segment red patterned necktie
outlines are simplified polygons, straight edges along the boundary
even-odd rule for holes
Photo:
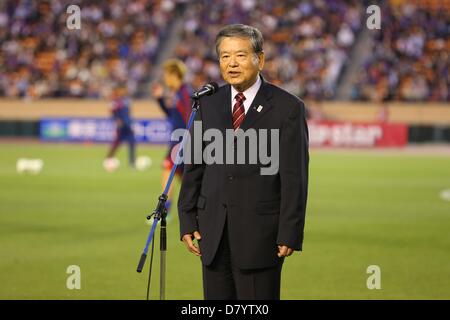
[[[232,114],[233,126],[234,130],[237,130],[240,126],[245,116],[244,102],[246,98],[245,98],[244,94],[240,92],[240,93],[236,94],[235,98],[236,102],[233,108],[233,116]]]

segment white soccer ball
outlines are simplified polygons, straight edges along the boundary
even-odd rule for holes
[[[146,156],[139,156],[136,161],[136,168],[141,171],[148,169],[152,164],[152,161],[150,157]]]
[[[108,172],[112,172],[116,171],[119,167],[120,165],[120,161],[116,158],[108,158],[103,161],[103,165],[104,169]]]
[[[33,160],[29,160],[29,172],[32,174],[37,174],[41,172],[44,164],[42,160],[40,159],[31,159]]]
[[[23,158],[19,158],[16,164],[16,171],[20,174],[22,174],[26,172],[27,168],[28,159]]]
[[[44,163],[42,159],[33,159],[19,158],[16,164],[16,169],[19,174],[27,173],[36,174],[40,173],[43,169]]]
[[[446,190],[441,191],[440,196],[442,200],[446,201],[450,201],[450,189],[446,189]]]

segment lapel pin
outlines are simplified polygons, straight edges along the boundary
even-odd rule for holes
[[[259,105],[257,109],[257,112],[261,112],[261,111],[263,108],[263,106]]]

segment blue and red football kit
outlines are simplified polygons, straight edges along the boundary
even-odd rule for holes
[[[177,129],[185,128],[190,115],[191,110],[191,106],[190,97],[192,93],[192,89],[186,84],[183,84],[177,92],[176,92],[172,106],[167,107],[165,102],[163,98],[159,98],[158,101],[161,108],[167,116],[167,119],[170,123],[173,131]],[[166,157],[163,163],[163,168],[168,169],[172,169],[174,162],[171,155],[175,153],[177,149],[173,149],[181,142],[181,138],[177,141],[169,141],[169,149]],[[179,164],[176,174],[181,174],[183,170],[183,165]]]
[[[135,160],[135,139],[132,127],[132,123],[130,115],[130,99],[126,98],[118,98],[113,100],[111,105],[112,117],[116,124],[116,136],[113,142],[108,154],[108,158],[113,157],[115,153],[120,144],[124,141],[127,141],[129,148],[129,161],[130,165],[134,166]]]

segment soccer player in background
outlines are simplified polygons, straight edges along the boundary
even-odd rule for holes
[[[184,63],[177,59],[168,59],[163,65],[163,81],[168,90],[168,95],[165,95],[164,85],[156,83],[151,86],[151,94],[158,102],[161,109],[166,115],[169,122],[170,122],[172,131],[181,128],[185,128],[191,112],[191,104],[190,97],[192,93],[192,88],[184,80],[187,69]],[[167,155],[162,164],[162,177],[161,175],[162,188],[164,189],[174,164],[172,157],[176,157],[176,153],[181,139],[178,141],[169,141],[169,146]],[[169,213],[171,202],[172,186],[168,193],[168,200],[166,203],[166,208]],[[183,165],[179,164],[177,168],[176,174],[180,179],[183,169]],[[165,102],[169,99],[170,103]]]
[[[121,85],[116,87],[112,90],[112,97],[111,107],[112,117],[116,125],[116,136],[111,146],[107,155],[107,159],[113,158],[120,144],[124,141],[128,142],[129,158],[129,165],[134,168],[135,164],[135,140],[130,113],[131,102],[127,95],[127,90],[125,86]]]

